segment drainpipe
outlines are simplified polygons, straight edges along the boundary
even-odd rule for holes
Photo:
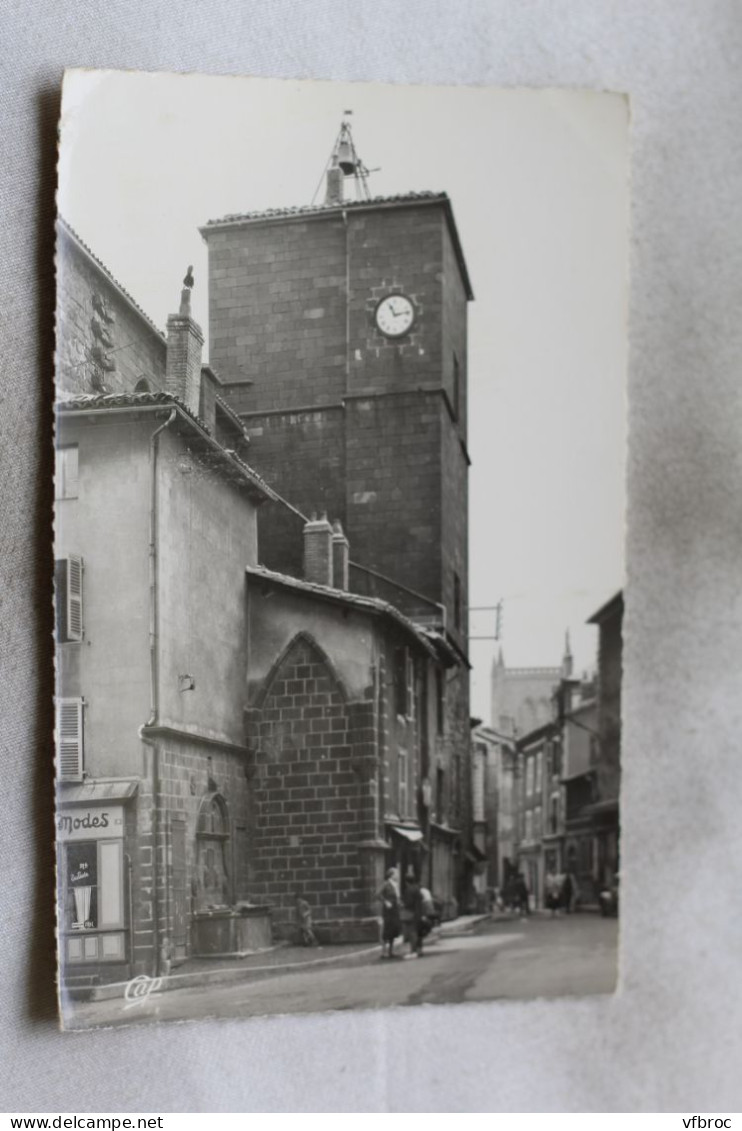
[[[157,536],[158,531],[157,481],[158,436],[173,423],[177,414],[174,406],[167,420],[151,434],[149,447],[150,463],[149,552],[149,639],[150,661],[150,713],[145,728],[156,726],[158,717],[158,629],[159,625]],[[159,832],[160,763],[158,742],[147,739],[140,730],[140,737],[152,746],[153,756],[152,790],[153,794],[152,823],[153,855],[152,861],[153,899],[154,971],[157,976],[161,971],[161,946],[159,922],[159,866],[158,862]]]
[[[345,239],[345,294],[346,298],[345,327],[346,350],[345,379],[345,391],[347,396],[350,391],[350,260],[349,231],[347,209],[342,209]]]

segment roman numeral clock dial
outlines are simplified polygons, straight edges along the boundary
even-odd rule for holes
[[[400,338],[410,330],[415,318],[415,311],[412,301],[403,294],[393,294],[385,297],[377,305],[375,315],[375,322],[380,332],[389,338],[395,339]]]

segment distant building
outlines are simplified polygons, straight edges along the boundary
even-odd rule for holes
[[[493,729],[513,737],[534,731],[549,721],[552,714],[552,699],[554,688],[563,673],[561,667],[508,668],[505,663],[501,648],[493,664],[491,675],[491,724]]]
[[[472,733],[472,839],[475,850],[471,859],[474,892],[480,905],[485,905],[487,890],[502,888],[515,861],[517,843],[515,832],[516,813],[514,792],[515,770],[515,746],[513,740],[484,725],[477,725]]]
[[[588,621],[599,628],[597,678],[574,678],[568,640],[559,678],[552,688],[550,718],[538,727],[518,737],[512,779],[517,868],[524,873],[534,908],[543,907],[546,874],[570,874],[577,907],[598,907],[598,895],[604,886],[611,884],[618,868],[618,804],[620,777],[620,720],[622,595],[616,595]]]

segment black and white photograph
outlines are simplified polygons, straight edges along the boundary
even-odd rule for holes
[[[56,269],[55,578],[57,939],[61,1025],[70,1031],[146,1023],[613,994],[619,977],[622,627],[624,596],[630,110],[625,95],[601,91],[340,83],[71,69],[65,75],[60,133]]]

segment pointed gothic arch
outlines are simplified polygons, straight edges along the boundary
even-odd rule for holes
[[[319,663],[324,666],[344,704],[347,704],[349,698],[347,690],[332,661],[324,649],[310,632],[302,630],[292,637],[272,665],[256,698],[254,706],[257,710],[263,707],[271,692],[282,670],[293,663],[295,656],[303,646],[308,649],[310,656],[309,662]]]

